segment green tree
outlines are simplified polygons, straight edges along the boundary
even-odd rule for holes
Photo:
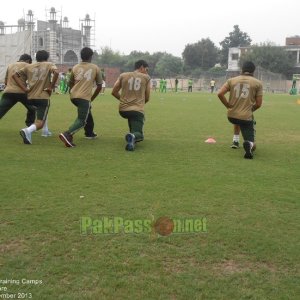
[[[157,63],[160,61],[163,56],[167,54],[166,52],[156,52],[152,54],[150,59],[148,63],[149,63],[150,70],[150,74],[153,76],[159,77],[161,75],[156,73],[157,68],[156,67]]]
[[[240,59],[240,64],[242,65],[244,61],[249,60],[253,61],[256,65],[275,73],[282,73],[288,76],[290,74],[295,62],[294,58],[293,58],[291,53],[285,50],[284,47],[277,46],[271,43],[263,43],[259,45],[255,45],[251,47],[251,51],[247,51]]]
[[[196,43],[186,45],[184,50],[182,54],[183,57],[185,70],[199,69],[208,70],[216,64],[218,56],[218,49],[212,41],[208,38],[202,39]]]
[[[96,51],[95,50],[92,58],[92,63],[97,64],[99,65],[100,63],[101,58],[99,53]]]
[[[234,30],[231,32],[229,34],[224,40],[220,42],[221,48],[220,57],[220,61],[223,66],[228,64],[228,56],[229,48],[236,47],[243,47],[250,46],[252,41],[248,34],[246,32],[242,32],[239,27],[239,25],[234,25]]]
[[[105,48],[101,48],[101,53],[98,57],[97,63],[101,66],[119,67],[121,68],[124,66],[125,62],[124,56],[121,55],[118,51],[114,52],[111,48],[107,47],[103,47]]]
[[[170,54],[165,53],[159,60],[156,65],[154,72],[158,77],[168,77],[175,76],[182,73],[182,59],[178,57],[176,57]]]
[[[226,68],[224,67],[219,66],[221,65],[216,65],[216,66],[212,68],[209,70],[208,71],[208,75],[209,73],[211,77],[215,77],[215,78],[217,77],[226,76],[226,74],[227,66]]]
[[[131,71],[134,69],[134,65],[137,60],[141,60],[142,59],[146,61],[149,65],[150,69],[153,70],[153,66],[150,63],[151,55],[149,52],[133,51],[128,55],[126,57],[126,62],[122,71]]]
[[[136,61],[141,59],[146,60],[149,65],[149,67],[151,76],[161,76],[161,73],[158,74],[157,71],[161,72],[160,71],[160,69],[156,67],[158,63],[163,57],[171,55],[164,52],[156,52],[152,54],[148,52],[133,51],[128,55],[126,57],[126,63],[124,66],[124,71],[132,71],[133,69],[134,64]],[[176,62],[174,66],[177,66]]]

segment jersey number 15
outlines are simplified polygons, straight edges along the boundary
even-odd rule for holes
[[[236,98],[241,98],[245,99],[248,98],[250,90],[250,85],[248,84],[244,84],[238,83],[238,84],[234,86],[234,90]]]

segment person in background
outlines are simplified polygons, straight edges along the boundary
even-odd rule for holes
[[[70,86],[69,88],[71,74],[72,68],[69,68],[68,71],[65,76],[65,87],[64,94],[68,93],[70,90]]]
[[[178,85],[179,81],[178,78],[175,78],[175,92],[178,92]]]
[[[210,83],[211,93],[213,93],[215,88],[216,81],[213,79],[211,79]]]
[[[60,93],[63,94],[65,90],[65,73],[61,73],[60,75],[59,88]]]
[[[106,76],[104,68],[101,69],[103,81],[102,82],[102,87],[101,94],[103,94],[104,96],[106,85]]]
[[[163,91],[163,87],[164,81],[162,77],[159,81],[159,92],[162,92]]]
[[[157,81],[154,79],[151,80],[152,84],[152,91],[155,91],[156,93],[157,85]]]
[[[188,92],[192,92],[193,85],[193,81],[194,80],[190,79],[188,81]]]
[[[163,79],[162,86],[162,92],[166,93],[167,91],[167,81],[164,77]]]

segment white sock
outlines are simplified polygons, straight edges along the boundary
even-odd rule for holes
[[[249,142],[251,146],[251,149],[253,147],[254,143],[250,141]]]
[[[27,130],[31,133],[37,130],[36,125],[34,124],[30,125],[32,126],[27,127]]]
[[[47,118],[44,123],[44,125],[42,129],[42,131],[47,133],[49,131],[48,128],[48,123],[47,125],[48,118]]]
[[[233,142],[239,142],[239,135],[233,135]]]

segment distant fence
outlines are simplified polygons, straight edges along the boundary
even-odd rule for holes
[[[213,78],[215,81],[215,90],[217,90],[225,83],[227,79],[240,74],[239,72],[226,72],[214,74],[208,73],[204,73],[198,76],[191,77],[183,76],[178,75],[178,91],[188,91],[188,83],[189,79],[193,79],[193,91],[203,91],[205,92],[210,91],[210,82]],[[263,85],[264,92],[277,93],[288,93],[291,87],[292,82],[288,80],[285,75],[271,72],[264,69],[258,66],[253,76],[262,81]],[[173,78],[166,78],[167,82],[167,89],[171,91],[175,89],[175,77]],[[155,80],[157,83],[157,91],[159,88],[159,84],[160,78],[153,78],[152,81]]]
[[[257,68],[254,75],[255,77],[263,82],[264,91],[266,92],[279,93],[287,93],[289,90],[291,86],[291,81],[289,82],[284,74],[273,73],[262,68],[261,67],[257,67]]]

